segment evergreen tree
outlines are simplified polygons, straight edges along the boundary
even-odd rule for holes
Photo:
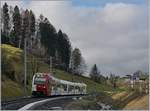
[[[65,70],[69,69],[69,65],[71,53],[71,44],[67,35],[67,34],[61,32],[63,31],[59,30],[58,32],[57,45],[56,47],[58,48],[58,51],[61,58],[61,62],[64,64],[64,68]]]
[[[47,18],[45,18],[44,21],[39,24],[39,26],[41,37],[41,42],[42,44],[46,49],[48,53],[48,55],[54,57],[55,56],[56,42],[56,37],[57,35],[56,30],[52,24],[51,25]]]
[[[13,16],[13,20],[14,28],[13,26],[15,39],[14,41],[15,43],[14,42],[15,46],[20,48],[21,42],[21,17],[20,12],[18,6],[15,6]]]
[[[34,39],[35,33],[35,24],[36,20],[35,22],[35,16],[33,12],[32,11],[31,9],[29,13],[30,15],[30,21],[29,19],[30,23],[30,42],[31,44],[30,43],[31,47]]]
[[[64,42],[64,47],[61,48],[65,49],[63,51],[63,59],[66,66],[65,70],[66,69],[70,68],[69,67],[70,58],[71,54],[71,44],[67,35],[68,34],[63,33],[64,40],[63,38]]]
[[[93,81],[98,81],[98,80],[100,73],[98,69],[96,64],[95,63],[91,70],[90,75],[91,79],[95,80]]]
[[[60,57],[61,63],[63,59],[63,56],[62,58],[63,55],[63,48],[62,48],[64,44],[63,43],[63,34],[61,30],[59,30],[57,36],[57,44],[58,54]]]
[[[72,55],[71,60],[72,58],[71,62],[72,60],[72,65],[71,69],[73,73],[78,74],[79,74],[79,69],[81,62],[82,59],[81,58],[82,56],[80,50],[77,48],[75,48],[72,53]]]
[[[3,6],[3,10],[2,8],[3,11],[2,13],[3,15],[2,14],[3,22],[3,26],[2,31],[3,35],[6,35],[2,37],[4,37],[9,35],[10,28],[9,23],[10,20],[8,6],[6,2]]]
[[[23,11],[22,20],[23,18],[22,23],[22,38],[21,43],[22,41],[21,46],[22,49],[24,46],[24,40],[26,37],[27,43],[27,47],[29,43],[29,40],[30,31],[29,22],[29,12],[27,9],[24,13]]]
[[[30,27],[31,35],[34,35],[35,31],[35,16],[33,12],[32,11],[31,9],[29,15],[30,13]]]

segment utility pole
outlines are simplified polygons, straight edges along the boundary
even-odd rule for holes
[[[26,52],[26,37],[24,40],[24,96],[26,96],[26,91],[27,93],[26,88],[26,71],[27,73],[26,69],[27,71],[27,66],[26,62],[27,64],[26,59],[26,55],[27,57]]]
[[[52,57],[50,55],[50,73],[52,73]]]

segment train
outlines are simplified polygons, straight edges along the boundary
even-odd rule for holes
[[[36,73],[33,75],[32,82],[32,96],[47,96],[64,95],[69,95],[82,94],[86,94],[86,89],[87,85],[84,83],[80,83],[68,81],[59,79],[53,76],[51,75],[53,74],[47,73]]]

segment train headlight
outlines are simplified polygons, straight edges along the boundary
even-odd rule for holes
[[[44,85],[43,88],[46,88]]]

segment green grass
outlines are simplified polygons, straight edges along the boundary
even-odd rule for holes
[[[5,99],[14,97],[18,97],[23,96],[23,90],[20,89],[22,89],[20,85],[17,83],[9,79],[6,79],[6,81],[3,81],[1,85],[1,92],[2,90],[1,94],[2,100]]]
[[[2,65],[5,64],[3,63],[8,64],[4,66],[6,67],[2,67],[2,71],[3,73],[3,70],[10,72],[14,71],[15,75],[16,82],[17,80],[19,83],[20,79],[20,78],[23,74],[23,56],[22,58],[23,54],[23,51],[21,49],[13,47],[10,45],[3,44],[1,45],[2,55],[2,62],[3,60]],[[4,75],[8,76],[7,75],[2,73],[2,76]]]

